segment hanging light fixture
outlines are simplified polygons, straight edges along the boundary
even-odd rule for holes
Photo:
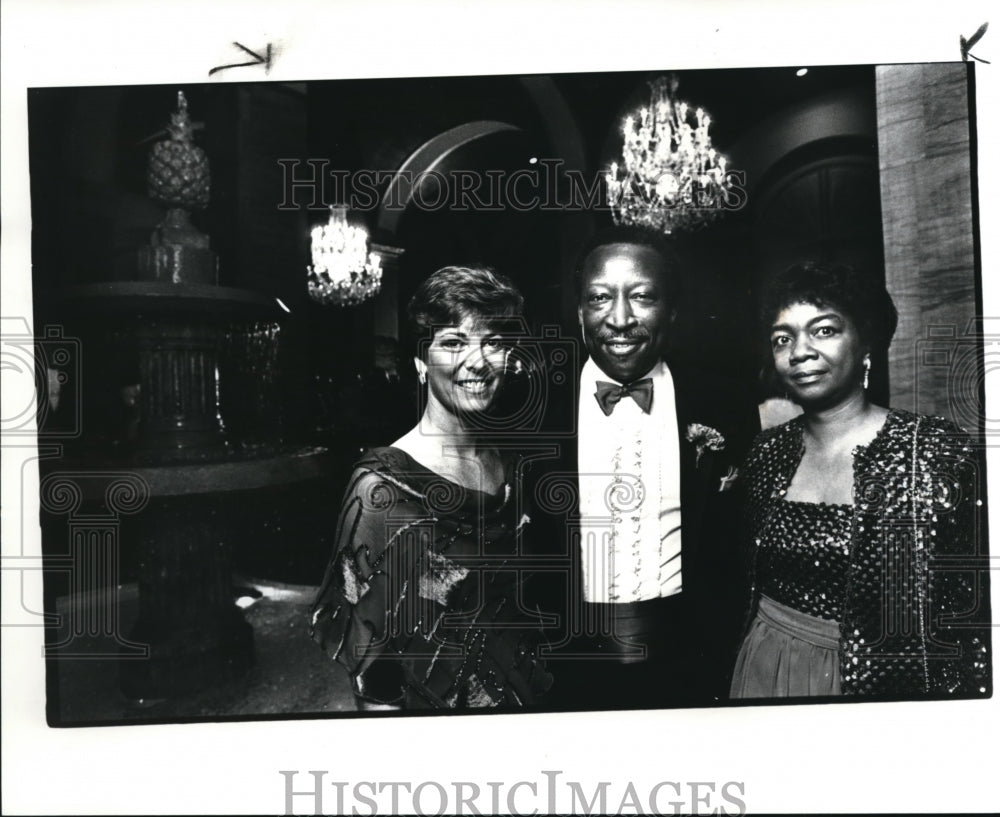
[[[308,284],[310,296],[319,303],[343,306],[356,305],[376,294],[381,286],[381,257],[375,253],[369,253],[367,232],[362,228],[347,224],[347,207],[338,205],[330,207],[331,213],[328,223],[315,226],[311,234],[312,263],[308,268]]]
[[[606,175],[610,205],[615,223],[650,227],[669,234],[681,230],[693,230],[710,222],[720,214],[726,193],[732,186],[727,176],[727,159],[713,148],[708,130],[712,120],[702,108],[692,110],[687,102],[676,100],[677,77],[660,77],[650,83],[651,97],[649,107],[644,107],[626,117],[623,127],[622,167],[615,161]]]

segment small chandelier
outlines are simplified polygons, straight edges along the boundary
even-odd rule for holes
[[[693,230],[715,219],[722,211],[726,193],[732,186],[726,174],[727,159],[713,148],[708,132],[711,119],[701,107],[692,111],[687,103],[675,99],[678,82],[675,76],[658,78],[650,83],[651,95],[650,105],[632,113],[624,120],[623,167],[614,162],[606,176],[610,204],[615,223],[650,227],[668,234],[680,230]]]
[[[381,285],[381,258],[377,253],[368,253],[368,236],[365,229],[347,224],[346,206],[330,206],[331,213],[328,224],[315,226],[311,233],[312,264],[308,268],[308,284],[310,296],[319,303],[346,306],[358,304],[378,293]]]

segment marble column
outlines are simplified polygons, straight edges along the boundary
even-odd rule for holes
[[[372,243],[369,251],[379,255],[381,259],[382,279],[381,289],[373,300],[374,312],[373,334],[394,338],[398,340],[400,336],[399,323],[398,278],[400,262],[404,249],[384,244]]]
[[[876,70],[876,89],[881,197],[887,286],[899,310],[899,327],[889,353],[890,402],[893,406],[948,417],[973,432],[982,424],[982,386],[973,229],[973,192],[971,171],[968,66],[961,63],[878,66]]]

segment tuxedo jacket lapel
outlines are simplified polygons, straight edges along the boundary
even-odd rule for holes
[[[711,487],[711,451],[705,451],[697,462],[697,446],[687,440],[688,425],[699,421],[693,414],[692,393],[689,385],[671,368],[674,383],[678,437],[680,446],[682,542],[683,564],[690,569],[696,564],[700,541],[706,501]]]

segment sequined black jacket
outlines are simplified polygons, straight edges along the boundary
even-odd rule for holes
[[[988,569],[985,524],[985,478],[972,439],[946,419],[893,410],[873,442],[854,451],[854,508],[848,570],[840,626],[840,667],[843,694],[907,698],[927,696],[984,697],[991,695]],[[803,455],[803,421],[801,417],[758,435],[745,462],[748,546],[753,606],[756,601],[756,544],[777,502],[782,500]]]

